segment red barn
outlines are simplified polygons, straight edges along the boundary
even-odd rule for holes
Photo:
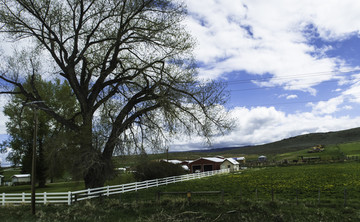
[[[200,158],[196,160],[189,163],[189,165],[190,173],[201,172],[217,170],[220,170],[220,166],[224,160],[225,159],[215,157],[213,158]]]

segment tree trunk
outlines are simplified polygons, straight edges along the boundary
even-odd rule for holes
[[[91,188],[102,187],[107,179],[111,178],[113,174],[113,170],[112,163],[111,159],[112,155],[104,157],[101,152],[94,147],[92,143],[92,124],[90,123],[83,127],[79,134],[80,152],[80,157],[78,167],[80,167],[80,171],[78,171],[82,173],[86,188]]]
[[[103,187],[106,180],[105,176],[104,175],[104,170],[101,166],[97,165],[94,165],[89,168],[84,176],[85,187],[88,188],[92,188]]]
[[[46,173],[46,169],[47,171],[45,164],[44,153],[43,144],[43,140],[41,137],[38,141],[38,160],[36,165],[37,167],[37,174],[36,172],[38,182],[38,186],[41,188],[45,187],[46,183],[46,178],[47,180]]]
[[[96,160],[92,165],[88,167],[84,175],[84,180],[86,188],[90,188],[103,187],[106,180],[111,179],[114,172],[111,157],[108,159],[103,157],[100,153],[97,154],[99,154],[96,159]]]

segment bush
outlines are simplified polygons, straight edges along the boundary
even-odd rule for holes
[[[162,161],[160,162],[156,162],[146,161],[136,166],[134,174],[134,176],[137,181],[141,181],[154,179],[181,175],[185,173],[185,172],[181,165],[177,164],[174,164]]]

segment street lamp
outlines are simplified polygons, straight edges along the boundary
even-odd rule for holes
[[[28,106],[32,108],[33,109],[34,117],[34,131],[33,135],[32,160],[32,164],[31,183],[31,206],[32,214],[35,215],[35,187],[36,179],[35,175],[36,169],[36,142],[37,138],[38,122],[37,112],[38,106],[37,108],[36,104],[42,103],[45,101],[31,101],[33,102],[24,103],[24,106]]]

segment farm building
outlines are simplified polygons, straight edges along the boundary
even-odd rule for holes
[[[30,183],[31,181],[31,175],[29,174],[16,174],[18,175],[13,175],[12,178],[12,182],[13,184],[26,183]]]
[[[201,172],[217,170],[221,169],[220,168],[220,166],[224,160],[224,159],[216,157],[212,157],[214,158],[200,158],[189,163],[189,165],[190,173]]]
[[[230,169],[230,171],[238,171],[239,169],[239,162],[238,162],[232,158],[228,158],[224,160],[220,167],[220,169]]]
[[[246,161],[245,157],[235,157],[237,158],[233,158],[240,164],[245,164],[246,162]]]
[[[259,156],[258,159],[259,162],[265,162],[267,159],[267,157],[262,155],[263,156]]]

